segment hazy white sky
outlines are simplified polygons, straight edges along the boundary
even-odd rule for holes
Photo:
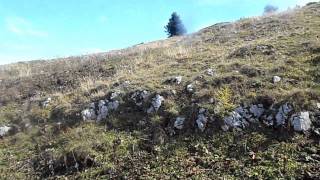
[[[166,38],[164,27],[173,11],[176,11],[181,17],[189,33],[194,32],[204,27],[223,21],[232,21],[243,17],[256,16],[262,14],[265,5],[270,4],[277,6],[282,10],[292,7],[298,4],[301,5],[311,1],[301,0],[173,0],[71,0],[0,0],[0,64],[5,64],[18,61],[53,58],[66,56],[105,51],[113,49],[124,48],[138,43],[156,40]]]

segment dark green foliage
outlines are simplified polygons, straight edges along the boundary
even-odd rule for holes
[[[170,18],[168,23],[165,27],[165,31],[168,35],[168,37],[178,36],[182,35],[186,33],[186,30],[180,18],[176,12],[174,12],[173,14],[172,12],[171,18]]]

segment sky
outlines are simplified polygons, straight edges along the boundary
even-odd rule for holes
[[[47,59],[100,52],[105,52],[111,50],[125,48],[143,42],[148,42],[161,39],[165,39],[167,36],[164,29],[172,12],[177,12],[180,16],[189,33],[193,33],[203,28],[219,22],[234,21],[241,18],[261,15],[265,6],[271,4],[279,7],[279,10],[285,10],[289,7],[306,4],[310,0],[0,0],[0,64],[6,64],[21,61],[43,59]]]

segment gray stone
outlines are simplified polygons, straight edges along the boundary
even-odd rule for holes
[[[258,104],[260,105],[252,105],[250,108],[250,112],[255,116],[253,117],[260,118],[262,116],[265,110],[266,109],[264,109],[262,104]]]
[[[318,109],[320,109],[320,103],[318,103],[316,104]]]
[[[109,99],[112,100],[116,99],[120,94],[119,92],[115,92],[111,93],[111,95]]]
[[[174,83],[179,84],[182,82],[182,76],[178,76],[174,78]]]
[[[108,111],[109,110],[117,110],[120,104],[119,101],[115,100],[113,101],[111,101],[107,102]]]
[[[5,126],[0,126],[0,137],[2,137],[8,134],[11,129],[11,127]]]
[[[194,92],[194,88],[192,84],[189,84],[189,86],[188,84],[186,88],[187,92],[192,93]]]
[[[180,130],[183,129],[185,120],[187,118],[181,117],[177,117],[174,123],[174,126],[175,128]]]
[[[147,113],[154,113],[158,111],[161,106],[163,101],[164,101],[164,99],[161,95],[157,94],[155,98],[152,99],[151,106],[147,111]]]
[[[96,120],[97,116],[94,109],[90,108],[88,109],[86,109],[81,112],[83,120],[85,121]]]
[[[215,72],[213,69],[210,68],[206,70],[207,75],[212,76],[214,76]]]
[[[274,124],[274,119],[272,115],[270,115],[266,117],[263,121],[264,124],[268,126],[273,126]]]
[[[224,121],[226,125],[230,128],[230,127],[234,128],[236,127],[240,127],[242,128],[243,126],[242,119],[241,115],[237,112],[233,111],[230,115],[230,116],[224,118]]]
[[[294,130],[299,132],[303,132],[307,131],[311,129],[311,122],[309,114],[309,112],[301,112],[298,114],[293,115],[291,119],[291,123],[293,126]]]
[[[288,120],[288,116],[289,114],[293,109],[290,105],[289,106],[287,102],[286,104],[282,105],[279,109],[277,114],[276,115],[276,124],[279,126],[284,125],[286,120],[287,118]]]
[[[277,76],[274,76],[273,79],[273,83],[277,83],[281,81],[281,77]]]
[[[203,132],[205,129],[208,119],[204,114],[199,114],[196,121],[198,128]]]
[[[42,101],[42,106],[43,108],[47,108],[52,100],[52,98],[48,97],[50,98],[47,98],[43,103]]]
[[[108,106],[106,101],[102,100],[100,100],[99,103],[98,107],[99,107],[97,119],[98,123],[99,122],[102,120],[107,118],[108,114]]]
[[[150,93],[148,91],[144,90],[142,91],[137,91],[134,93],[133,94],[131,97],[131,98],[137,106],[141,107],[147,98],[149,97]]]

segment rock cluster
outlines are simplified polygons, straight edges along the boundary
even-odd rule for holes
[[[134,102],[136,106],[140,107],[144,104],[142,103],[145,103],[147,99],[150,95],[150,93],[148,91],[144,90],[141,91],[139,90],[135,92],[131,95],[131,100]]]
[[[110,112],[118,109],[119,105],[119,101],[115,99],[117,98],[119,94],[117,93],[112,93],[109,99],[105,100],[100,100],[98,104],[98,106],[96,106],[96,103],[91,103],[89,107],[89,108],[86,109],[82,111],[82,117],[84,121],[95,121],[99,122],[103,120],[104,119],[106,119],[109,113]]]
[[[309,112],[301,112],[297,114],[292,115],[289,120],[290,115],[293,110],[292,106],[287,103],[279,107],[278,111],[273,109],[269,109],[270,113],[266,113],[267,109],[264,108],[262,104],[254,105],[249,106],[251,107],[239,107],[234,110],[230,115],[224,118],[225,125],[221,127],[225,131],[231,128],[243,129],[247,127],[252,123],[260,123],[260,119],[266,126],[271,126],[275,125],[278,126],[282,126],[286,124],[290,120],[290,122],[296,132],[303,132],[307,131],[311,129],[311,124],[312,124],[310,119]]]

